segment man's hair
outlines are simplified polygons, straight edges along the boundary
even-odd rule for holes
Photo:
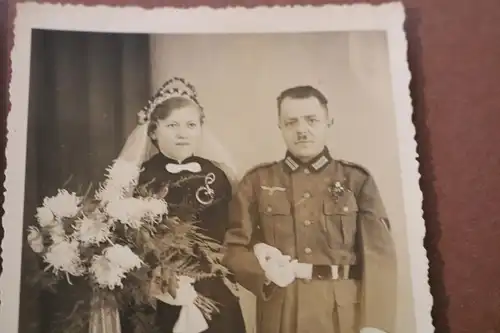
[[[283,100],[287,98],[298,99],[305,99],[313,97],[317,99],[320,104],[326,109],[328,105],[328,101],[324,94],[315,87],[308,85],[303,86],[297,86],[283,90],[277,98],[278,115],[281,113],[281,107]]]

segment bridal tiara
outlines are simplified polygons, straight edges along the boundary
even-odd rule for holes
[[[145,107],[142,108],[138,113],[139,124],[146,123],[149,119],[151,114],[156,108],[167,100],[174,97],[181,97],[186,98],[190,100],[203,109],[201,105],[198,100],[198,96],[196,90],[193,85],[182,78],[177,77],[173,77],[165,82],[159,89],[148,101]]]

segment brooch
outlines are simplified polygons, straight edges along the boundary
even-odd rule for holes
[[[338,201],[346,192],[350,192],[350,190],[344,186],[344,184],[338,181],[336,181],[333,185],[329,186],[328,190],[334,198],[335,201]]]
[[[209,186],[211,185],[215,182],[215,178],[216,178],[214,173],[210,173],[206,175],[205,180],[205,185],[197,189],[196,194],[196,198],[199,203],[205,205],[209,205],[214,201],[215,197],[215,191]]]

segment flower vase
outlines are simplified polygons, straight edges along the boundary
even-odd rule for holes
[[[91,302],[89,324],[89,333],[121,333],[120,318],[117,303],[114,298],[109,296],[105,298],[99,293],[93,293]]]

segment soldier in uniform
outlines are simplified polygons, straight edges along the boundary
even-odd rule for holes
[[[278,98],[279,126],[288,149],[283,160],[258,166],[248,172],[241,181],[230,206],[230,225],[225,238],[227,249],[224,262],[234,273],[239,283],[257,296],[257,325],[259,333],[356,333],[373,332],[394,333],[396,302],[396,255],[388,217],[373,177],[364,167],[353,163],[333,159],[326,147],[326,137],[332,123],[327,106],[327,98],[312,86],[299,86],[283,91]]]

